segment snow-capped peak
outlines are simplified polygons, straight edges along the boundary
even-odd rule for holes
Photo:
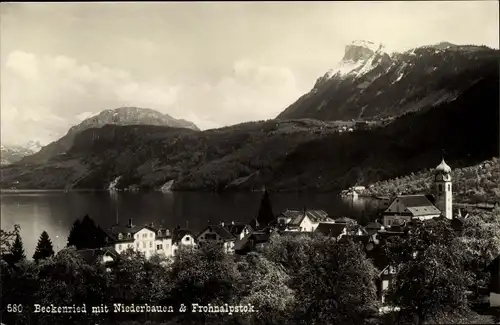
[[[343,59],[332,69],[328,71],[325,77],[329,79],[335,76],[340,77],[351,76],[356,78],[361,76],[374,69],[381,61],[381,57],[385,55],[389,61],[390,59],[389,55],[385,52],[385,46],[380,43],[375,43],[370,41],[360,40],[356,40],[345,47],[345,51]]]
[[[356,40],[351,43],[352,46],[357,46],[361,47],[366,48],[374,52],[380,51],[384,49],[385,47],[385,45],[381,43],[375,43],[370,41],[362,40]]]
[[[34,152],[36,152],[40,151],[43,146],[41,145],[39,141],[30,141],[26,144],[25,148]]]

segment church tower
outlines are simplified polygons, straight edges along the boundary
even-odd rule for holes
[[[445,162],[443,157],[442,162],[436,167],[435,172],[434,180],[435,194],[435,205],[447,219],[453,219],[452,210],[452,189],[451,168]]]

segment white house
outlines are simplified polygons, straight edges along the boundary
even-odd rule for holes
[[[318,226],[322,222],[333,222],[333,221],[324,210],[306,210],[302,211],[292,210],[286,210],[280,214],[277,218],[278,225],[285,231],[313,232],[314,232]]]
[[[222,247],[224,252],[229,254],[233,254],[235,250],[235,245],[237,238],[229,232],[226,228],[221,225],[209,225],[202,231],[200,233],[196,238],[199,246],[210,244],[214,244],[218,245]]]
[[[129,249],[143,253],[146,258],[148,258],[155,254],[159,254],[169,258],[173,255],[172,244],[172,238],[168,229],[162,228],[158,229],[151,226],[137,226],[132,224],[132,219],[129,219],[129,224],[126,226],[115,225],[109,230],[108,234],[117,253],[121,254],[122,253]]]

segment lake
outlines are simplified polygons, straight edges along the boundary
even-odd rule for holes
[[[125,225],[131,217],[134,224],[154,223],[154,225],[167,227],[171,229],[178,225],[189,228],[196,232],[201,231],[209,222],[230,221],[248,222],[258,213],[262,192],[220,194],[212,193],[188,192],[163,193],[159,192],[136,193],[82,192],[33,191],[1,192],[1,229],[12,230],[14,224],[19,224],[27,257],[31,258],[41,232],[45,230],[49,234],[56,252],[67,244],[67,237],[74,221],[88,213],[102,228],[108,228],[117,222]],[[379,207],[379,201],[365,198],[353,199],[343,199],[332,193],[313,194],[309,193],[269,193],[275,214],[287,209],[323,209],[332,216],[345,216],[357,219],[363,214],[373,214]]]

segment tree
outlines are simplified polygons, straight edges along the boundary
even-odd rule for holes
[[[275,217],[272,209],[272,205],[269,196],[267,189],[265,189],[261,202],[257,218],[259,225],[267,226],[267,225],[275,220]]]
[[[468,306],[467,293],[468,274],[464,270],[460,256],[453,248],[437,244],[431,244],[426,250],[417,254],[415,258],[408,262],[403,264],[396,277],[395,281],[391,287],[388,294],[390,301],[401,308],[401,317],[411,316],[416,318],[418,325],[428,321],[434,321],[447,314],[464,314],[469,311]]]
[[[52,243],[46,231],[43,231],[41,235],[34,253],[33,258],[37,263],[39,260],[48,258],[54,256],[54,252]]]
[[[271,260],[282,265],[291,277],[290,288],[295,291],[294,317],[297,324],[321,324],[330,323],[341,324],[364,323],[376,313],[377,301],[375,281],[376,269],[359,245],[351,241],[341,242],[326,236],[281,236],[273,239],[263,253]]]
[[[373,264],[366,256],[360,245],[356,244],[351,239],[343,243],[328,237],[315,237],[312,243],[310,252],[307,256],[307,262],[296,277],[293,287],[296,291],[296,318],[298,324],[363,324],[368,322],[378,314],[378,304],[375,280],[377,273]]]
[[[20,226],[16,224],[15,226],[14,224],[14,229],[11,231],[6,231],[2,229],[0,229],[0,254],[2,255],[10,253],[11,247],[11,243],[16,237],[20,230]]]
[[[290,279],[281,265],[271,262],[261,255],[255,252],[251,252],[238,262],[238,270],[241,274],[241,305],[250,304],[254,306],[256,313],[243,314],[240,320],[247,324],[282,324],[286,323],[294,303],[294,291],[288,287],[288,283]]]
[[[12,261],[14,263],[16,263],[26,259],[26,257],[21,237],[19,233],[17,233],[14,242],[11,247]]]
[[[100,227],[96,225],[94,221],[89,215],[85,215],[80,222],[78,218],[74,223],[68,237],[68,242],[67,247],[74,246],[78,249],[91,249],[103,247],[106,244],[105,241],[106,234]]]
[[[475,278],[474,283],[482,287],[486,286],[489,279],[489,274],[484,270],[500,253],[500,211],[487,211],[476,209],[478,210],[471,211],[469,216],[464,221],[463,232],[457,239],[464,246],[465,268],[470,271]]]
[[[88,264],[74,248],[65,248],[58,253],[54,258],[42,261],[37,264],[38,270],[38,284],[37,289],[34,295],[34,300],[41,305],[48,305],[53,304],[57,306],[65,305],[69,302],[78,306],[84,304],[89,308],[92,306],[97,306],[106,301],[108,289],[109,277],[103,266],[97,263],[93,265]],[[41,324],[68,323],[75,324],[94,324],[104,316],[95,313],[87,312],[88,313],[59,314],[53,315],[49,314],[37,315],[37,321]]]
[[[400,268],[394,281],[388,292],[388,301],[401,308],[400,319],[411,317],[415,318],[418,324],[422,324],[427,321],[436,321],[446,315],[461,315],[469,311],[466,293],[471,282],[471,276],[464,267],[465,261],[464,246],[456,237],[454,232],[451,228],[448,220],[439,219],[422,222],[416,222],[411,226],[408,238],[400,238],[396,237],[387,243],[387,252],[392,264],[399,265]]]
[[[77,219],[73,224],[68,236],[68,240],[67,247],[75,246],[77,249],[81,249],[82,237],[81,227],[81,223],[80,219]]]
[[[239,288],[237,284],[240,280],[240,276],[233,257],[223,252],[221,248],[214,245],[207,245],[199,249],[195,250],[184,248],[179,248],[169,273],[170,280],[169,299],[166,304],[173,305],[178,305],[180,302],[189,307],[194,303],[205,306],[209,304],[221,306],[225,304],[232,305],[236,305],[239,301],[241,296]],[[227,315],[214,313],[186,313],[179,315],[179,321],[188,324],[209,323],[220,324]]]

